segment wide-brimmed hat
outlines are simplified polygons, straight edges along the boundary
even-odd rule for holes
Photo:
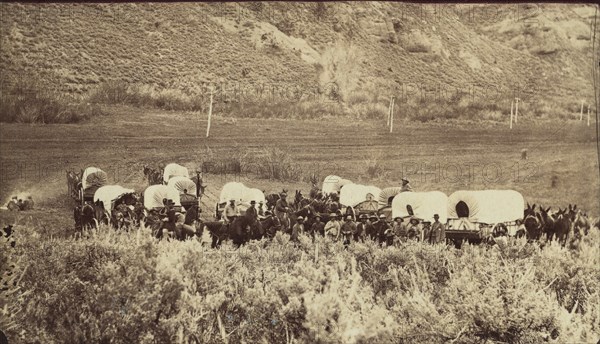
[[[399,219],[402,221],[403,221],[403,218],[398,216],[394,218],[394,222],[395,221]]]
[[[315,218],[319,218],[320,220],[321,216],[320,214],[316,214],[315,217]]]
[[[298,216],[297,221],[301,221],[304,220],[303,216]]]
[[[371,214],[369,217],[369,219],[373,219],[373,218],[377,219],[378,218],[376,214]]]
[[[281,193],[280,196],[282,197],[286,197],[287,195],[287,193],[283,192],[285,193]]]
[[[352,216],[351,215],[347,215],[349,216],[346,216],[346,220],[352,220]]]
[[[330,217],[337,217],[337,214],[335,213],[330,213]]]
[[[368,219],[368,216],[366,214],[362,214],[358,217],[361,219]]]
[[[381,219],[385,219],[386,218],[385,214],[380,214],[379,217]]]
[[[401,177],[401,181],[405,182],[409,182],[409,180],[407,178],[403,177],[402,179]]]
[[[257,201],[253,200],[249,203],[252,204],[256,204],[256,202]]]
[[[232,202],[235,202],[235,199],[231,199],[228,201]]]

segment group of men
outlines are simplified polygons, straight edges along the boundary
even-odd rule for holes
[[[291,239],[296,242],[300,233],[307,233],[314,237],[317,235],[326,236],[335,241],[342,240],[346,247],[353,242],[364,242],[366,238],[379,242],[381,245],[392,246],[402,242],[413,241],[424,241],[432,244],[445,243],[445,225],[439,221],[439,215],[435,214],[433,223],[423,221],[416,217],[407,217],[408,223],[403,222],[405,219],[401,217],[396,217],[392,223],[388,223],[387,218],[384,214],[377,215],[373,214],[369,216],[365,214],[360,215],[358,223],[354,221],[352,215],[347,215],[342,222],[341,217],[338,213],[331,213],[329,221],[325,223],[321,221],[321,216],[316,214],[315,221],[309,229],[305,229],[304,225],[305,219],[301,216],[297,218],[297,223],[292,227]]]
[[[16,197],[18,196],[13,196],[9,201],[6,206],[10,211],[24,211],[33,209],[34,205],[34,200],[33,202],[32,196],[27,196],[27,198],[23,200],[23,199]]]

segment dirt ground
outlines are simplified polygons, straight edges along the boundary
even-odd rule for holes
[[[523,118],[511,131],[505,124],[456,122],[434,123],[408,123],[400,120],[395,123],[394,133],[390,134],[384,123],[334,119],[315,121],[248,119],[233,120],[215,117],[212,125],[210,138],[206,139],[206,114],[173,112],[112,106],[109,115],[81,124],[53,125],[3,124],[0,128],[0,200],[4,203],[19,192],[31,192],[36,202],[36,210],[17,214],[0,210],[1,224],[31,222],[51,232],[57,226],[64,228],[72,225],[72,202],[67,195],[65,170],[94,166],[104,169],[109,175],[110,182],[142,191],[147,186],[142,171],[142,165],[176,162],[194,170],[207,162],[240,153],[259,153],[270,147],[285,149],[306,174],[315,173],[320,175],[335,174],[359,183],[376,185],[381,188],[397,185],[402,176],[407,177],[416,191],[440,190],[447,194],[464,189],[513,189],[522,193],[527,201],[559,208],[574,202],[594,216],[600,215],[600,198],[595,128],[576,121],[533,122]],[[269,192],[300,189],[306,192],[311,188],[307,182],[284,182],[261,179],[251,175],[222,175],[206,174],[207,192],[202,201],[205,217],[211,217],[221,187],[225,182],[237,180]],[[520,159],[522,149],[527,149],[527,160]]]

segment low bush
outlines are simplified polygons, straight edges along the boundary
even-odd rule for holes
[[[40,239],[33,228],[17,227],[17,245],[7,259],[7,250],[0,251],[0,262],[16,262],[15,274],[23,277],[3,304],[14,311],[8,332],[10,342],[39,343],[51,342],[172,343],[270,342],[327,343],[445,343],[451,341],[466,343],[496,342],[535,343],[553,340],[559,342],[595,342],[600,334],[599,319],[600,273],[599,234],[595,231],[574,250],[551,244],[543,248],[520,240],[509,241],[506,245],[490,247],[466,245],[461,249],[417,243],[384,249],[372,242],[353,244],[345,251],[340,243],[301,236],[299,244],[293,244],[287,235],[279,233],[272,241],[253,242],[237,250],[226,244],[221,250],[208,249],[195,240],[180,242],[156,241],[145,228],[121,233],[102,228],[77,239]]]

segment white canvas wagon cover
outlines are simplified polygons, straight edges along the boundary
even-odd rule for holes
[[[189,178],[182,176],[176,176],[169,179],[167,185],[174,188],[179,191],[180,194],[186,194],[195,196],[196,192],[196,183]],[[188,192],[184,192],[185,189]]]
[[[229,182],[224,185],[221,191],[219,198],[219,203],[229,203],[230,200],[234,199],[238,205],[243,200],[244,194],[248,188],[242,183],[238,182]]]
[[[323,183],[322,186],[322,192],[325,194],[330,194],[333,192],[339,193],[342,186],[353,183],[350,180],[341,178],[341,177],[334,175],[330,175],[325,178]]]
[[[468,218],[469,221],[473,222],[491,224],[510,222],[523,218],[523,212],[525,208],[525,202],[523,197],[519,192],[512,190],[490,190],[470,191],[463,190],[457,191],[450,195],[447,208],[449,218]]]
[[[189,173],[187,168],[178,164],[174,163],[169,163],[171,164],[166,165],[164,169],[163,178],[165,184],[173,177],[178,176],[182,176],[188,178],[189,178]]]
[[[368,186],[357,184],[348,184],[344,185],[340,192],[340,204],[353,207],[363,202],[373,200],[378,200],[381,189],[375,186]]]
[[[134,193],[136,190],[125,188],[119,185],[106,185],[97,189],[94,195],[94,202],[101,201],[103,204],[105,210],[113,209],[114,205],[113,204],[117,199],[126,194]]]
[[[380,209],[381,208],[386,207],[391,205],[390,197],[393,201],[393,198],[397,195],[402,192],[402,187],[398,186],[396,187],[389,187],[385,188],[380,192],[378,200]]]
[[[239,206],[240,211],[245,211],[249,207],[252,200],[256,201],[256,208],[258,209],[260,201],[264,202],[263,203],[263,211],[267,211],[267,208],[265,196],[262,190],[255,188],[246,188],[243,193],[241,202]]]
[[[164,207],[163,199],[170,199],[174,202],[176,206],[181,206],[180,200],[180,196],[179,191],[172,187],[165,185],[150,185],[144,192],[144,207],[147,209],[160,208]]]
[[[108,179],[106,172],[98,168],[94,167],[89,167],[84,170],[82,177],[82,187],[84,190],[93,187],[100,187],[106,185]]]
[[[434,213],[439,215],[439,222],[446,223],[448,216],[447,210],[448,208],[448,197],[445,193],[438,191],[431,191],[429,192],[402,192],[395,196],[392,202],[392,218],[412,216],[408,211],[409,207],[412,209],[413,215],[425,221],[432,222],[434,221],[433,217]]]

